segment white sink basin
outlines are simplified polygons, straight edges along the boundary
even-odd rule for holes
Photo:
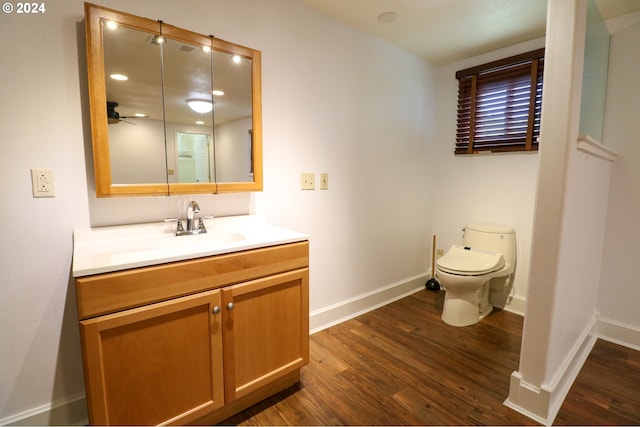
[[[74,230],[73,276],[77,277],[157,264],[239,251],[281,244],[307,240],[307,235],[267,224],[256,217],[248,216],[225,217],[204,220],[208,233],[193,235],[175,236],[175,223],[157,223],[121,226],[79,229]]]

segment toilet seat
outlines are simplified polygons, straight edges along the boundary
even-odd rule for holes
[[[482,275],[502,269],[505,263],[503,255],[499,253],[495,252],[455,245],[444,255],[436,261],[438,270],[451,274],[467,276],[475,276]]]

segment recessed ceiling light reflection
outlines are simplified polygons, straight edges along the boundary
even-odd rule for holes
[[[213,90],[212,93],[214,96],[222,96],[224,95],[224,91],[220,90]]]
[[[117,23],[114,21],[107,21],[106,24],[107,28],[114,30],[118,28],[118,23]]]
[[[237,64],[241,62],[242,59],[240,55],[234,54],[232,57],[232,61]]]
[[[128,78],[127,76],[122,74],[115,73],[110,75],[110,78],[120,81],[124,81],[128,80]]]
[[[195,123],[198,125],[203,125],[204,123],[204,121],[196,121]]]

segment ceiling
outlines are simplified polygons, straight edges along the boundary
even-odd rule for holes
[[[316,11],[333,19],[388,41],[437,65],[443,65],[539,37],[544,36],[546,20],[546,0],[297,0]],[[640,11],[640,0],[595,0],[605,20]],[[396,14],[384,14],[392,11]]]

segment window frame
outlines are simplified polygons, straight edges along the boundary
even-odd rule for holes
[[[482,152],[504,152],[537,151],[542,101],[542,86],[544,71],[544,48],[528,52],[458,71],[455,76],[458,81],[458,93],[455,155],[476,154]],[[506,114],[493,115],[487,112],[490,104],[487,87],[497,87],[504,95],[492,98],[498,100],[496,110]],[[528,81],[527,93],[522,90]],[[511,112],[515,108],[517,113]]]

